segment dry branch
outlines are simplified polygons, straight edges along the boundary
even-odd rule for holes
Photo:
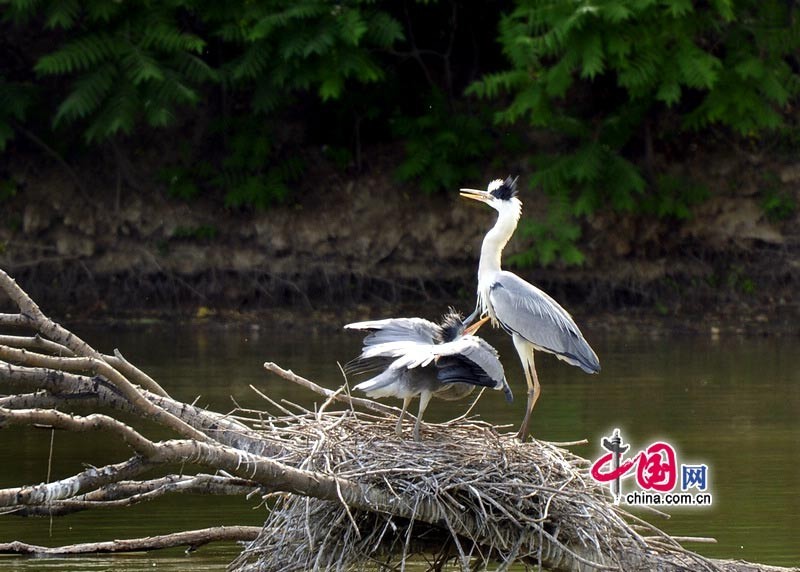
[[[0,335],[0,345],[16,348],[40,351],[58,356],[67,356],[71,357],[75,355],[72,351],[62,345],[45,339],[38,335],[32,336],[24,336]]]
[[[290,370],[285,370],[278,365],[272,362],[267,362],[262,365],[266,370],[274,373],[285,379],[326,397],[332,400],[383,414],[396,415],[400,414],[400,409],[382,404],[371,400],[354,397],[322,387],[310,380],[296,374]]]
[[[428,554],[434,569],[453,559],[465,570],[486,565],[503,569],[515,562],[558,570],[777,570],[769,567],[710,560],[683,549],[678,541],[610,503],[607,491],[588,477],[584,460],[553,443],[521,442],[488,424],[464,416],[441,425],[425,424],[423,443],[396,438],[393,431],[398,409],[348,395],[347,386],[333,392],[271,362],[263,365],[269,371],[323,396],[325,401],[312,412],[291,404],[277,404],[264,394],[266,407],[278,413],[238,409],[227,416],[174,400],[155,381],[116,352],[113,356],[102,354],[51,320],[4,272],[0,271],[0,287],[19,308],[18,314],[0,314],[0,326],[29,328],[34,335],[0,334],[0,387],[18,391],[0,396],[0,430],[12,424],[72,431],[103,431],[128,444],[127,460],[97,468],[91,467],[52,482],[0,490],[0,512],[30,516],[57,515],[97,508],[122,508],[174,493],[240,494],[275,500],[264,528],[233,527],[193,531],[151,538],[50,548],[14,543],[0,545],[0,553],[71,554],[149,549],[177,545],[195,546],[220,538],[252,541],[232,566],[239,571],[342,569],[379,563],[392,566],[420,554]],[[170,432],[170,438],[158,440],[150,436],[154,424],[141,421],[154,421]],[[164,474],[177,462],[184,468],[182,475]],[[216,474],[188,474],[201,468]]]
[[[10,426],[23,425],[61,429],[80,432],[103,430],[111,432],[117,435],[137,453],[145,457],[154,457],[157,452],[157,445],[147,439],[126,424],[105,415],[93,414],[86,417],[81,417],[67,414],[54,410],[24,409],[12,409],[0,408],[0,429]]]
[[[254,540],[261,531],[261,527],[243,526],[222,526],[137,539],[116,540],[103,542],[75,544],[54,548],[28,544],[20,542],[0,543],[0,554],[23,554],[43,556],[59,556],[88,554],[145,551],[185,546],[190,551],[209,543],[223,541],[245,542]]]
[[[115,386],[135,407],[139,408],[143,415],[175,430],[186,437],[202,440],[207,440],[207,436],[187,424],[170,413],[153,405],[142,395],[141,391],[124,376],[110,365],[102,357],[67,357],[53,356],[0,345],[0,359],[29,367],[38,367],[54,371],[60,371],[72,373],[83,373],[87,372],[101,376]]]
[[[55,501],[71,498],[83,492],[105,486],[111,483],[132,479],[152,468],[152,464],[137,456],[123,462],[98,468],[91,467],[73,476],[52,482],[4,489],[0,489],[0,507],[4,507],[0,512],[10,513],[23,512],[30,507],[41,506],[46,506]]]
[[[120,508],[151,501],[166,495],[179,493],[190,494],[247,496],[263,492],[262,487],[255,482],[239,478],[202,474],[196,475],[171,475],[143,481],[121,481],[97,488],[85,494],[76,496],[69,500],[53,500],[42,506],[29,505],[14,512],[18,516],[60,516],[86,510]]]

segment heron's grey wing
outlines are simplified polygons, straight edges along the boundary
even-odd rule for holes
[[[442,330],[437,324],[421,318],[391,318],[389,319],[359,322],[344,325],[344,329],[352,330],[369,331],[363,342],[364,347],[391,342],[415,342],[425,344],[434,344],[442,341]]]
[[[569,313],[546,293],[510,272],[500,271],[490,288],[489,299],[497,319],[505,329],[523,337],[538,349],[552,353],[561,359],[584,370],[587,374],[600,372],[600,365],[597,356],[585,339]]]
[[[460,382],[489,387],[495,389],[503,389],[507,388],[503,367],[494,348],[482,339],[472,335],[468,335],[451,342],[435,346],[434,351],[437,357],[436,364],[438,369],[437,376],[440,381],[448,383],[453,382]]]
[[[380,357],[395,358],[401,361],[407,369],[411,369],[415,367],[428,365],[435,357],[433,350],[438,345],[432,344],[421,343],[414,341],[393,341],[365,347],[359,357],[361,359],[368,359]]]
[[[365,392],[370,398],[391,397],[405,398],[416,396],[422,389],[426,389],[425,384],[425,375],[421,376],[407,369],[396,360],[380,374],[357,385],[353,389]]]
[[[385,370],[394,360],[395,358],[383,356],[364,357],[360,355],[344,364],[343,369],[347,376],[354,375],[361,375]]]

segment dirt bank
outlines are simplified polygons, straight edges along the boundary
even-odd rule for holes
[[[41,158],[7,165],[8,176],[18,192],[0,203],[0,264],[51,312],[86,317],[143,315],[232,316],[270,311],[275,316],[304,314],[339,322],[342,314],[331,309],[342,304],[346,315],[379,314],[398,308],[455,304],[466,309],[472,304],[478,251],[482,235],[494,220],[491,210],[459,200],[457,194],[428,197],[393,181],[391,162],[360,175],[338,172],[320,160],[299,185],[290,203],[264,212],[226,210],[216,201],[200,199],[189,203],[169,198],[155,183],[135,192],[116,188],[115,178],[104,175],[102,167],[76,169],[85,182],[80,190],[62,166],[43,164]],[[796,210],[771,217],[764,201],[776,195],[794,205],[800,197],[800,162],[729,152],[699,155],[678,169],[706,185],[712,195],[685,220],[648,218],[604,212],[587,219],[579,246],[587,257],[583,267],[517,268],[517,272],[551,292],[577,315],[592,316],[608,328],[622,327],[618,320],[681,324],[685,329],[742,328],[751,331],[795,331],[798,307],[793,293],[800,269],[800,221]],[[543,195],[524,189],[521,196],[527,216],[539,216],[546,206]],[[512,164],[501,173],[486,173],[486,179],[518,170],[525,181],[525,170]],[[528,246],[519,236],[508,245],[510,254]],[[483,181],[464,181],[474,187]]]

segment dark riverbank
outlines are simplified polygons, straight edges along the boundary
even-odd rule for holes
[[[103,175],[87,169],[84,187],[93,189],[89,198],[62,169],[33,160],[7,166],[20,191],[3,202],[0,216],[0,265],[51,313],[82,319],[168,318],[339,324],[346,319],[436,308],[434,315],[450,303],[468,312],[473,301],[477,257],[483,233],[493,223],[492,213],[459,200],[455,189],[451,195],[426,196],[391,180],[392,164],[358,176],[337,171],[322,161],[307,175],[289,203],[263,212],[225,210],[217,202],[198,200],[188,203],[167,197],[156,184],[136,193],[119,194]],[[601,211],[586,220],[578,247],[587,255],[585,265],[517,268],[517,272],[546,289],[575,314],[604,328],[676,329],[688,331],[797,332],[798,309],[794,295],[799,271],[800,224],[796,210],[778,220],[764,210],[764,197],[778,193],[796,202],[800,188],[800,165],[755,156],[698,154],[694,164],[680,166],[713,192],[686,220],[648,218]],[[547,206],[543,196],[522,186],[526,216],[539,217]],[[530,240],[518,235],[509,243],[508,254],[524,249]]]

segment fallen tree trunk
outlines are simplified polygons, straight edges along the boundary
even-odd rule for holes
[[[73,431],[100,431],[117,437],[125,460],[46,483],[0,489],[2,511],[20,516],[57,516],[83,510],[121,508],[176,493],[242,494],[272,505],[263,530],[244,527],[186,532],[152,538],[50,548],[15,542],[0,545],[0,552],[49,555],[149,549],[179,545],[194,546],[216,540],[246,540],[250,543],[230,567],[236,570],[344,569],[374,563],[390,564],[421,554],[433,555],[433,569],[452,559],[464,569],[494,563],[502,569],[515,562],[558,570],[779,570],[771,567],[708,559],[684,549],[677,540],[612,504],[607,491],[588,478],[585,461],[557,445],[536,441],[524,443],[488,424],[464,418],[424,429],[437,435],[420,443],[398,439],[392,430],[398,409],[349,396],[346,386],[334,392],[269,362],[265,369],[320,394],[325,400],[313,412],[282,405],[265,396],[265,406],[274,412],[238,410],[226,416],[174,400],[158,383],[121,357],[104,355],[49,319],[6,274],[0,271],[0,287],[17,306],[19,313],[0,314],[0,327],[29,329],[34,335],[0,334],[0,429],[14,425]],[[165,470],[176,463],[215,473],[167,474]],[[148,436],[153,422],[173,433],[170,439],[156,441]],[[77,416],[73,411],[88,408],[91,413]]]

